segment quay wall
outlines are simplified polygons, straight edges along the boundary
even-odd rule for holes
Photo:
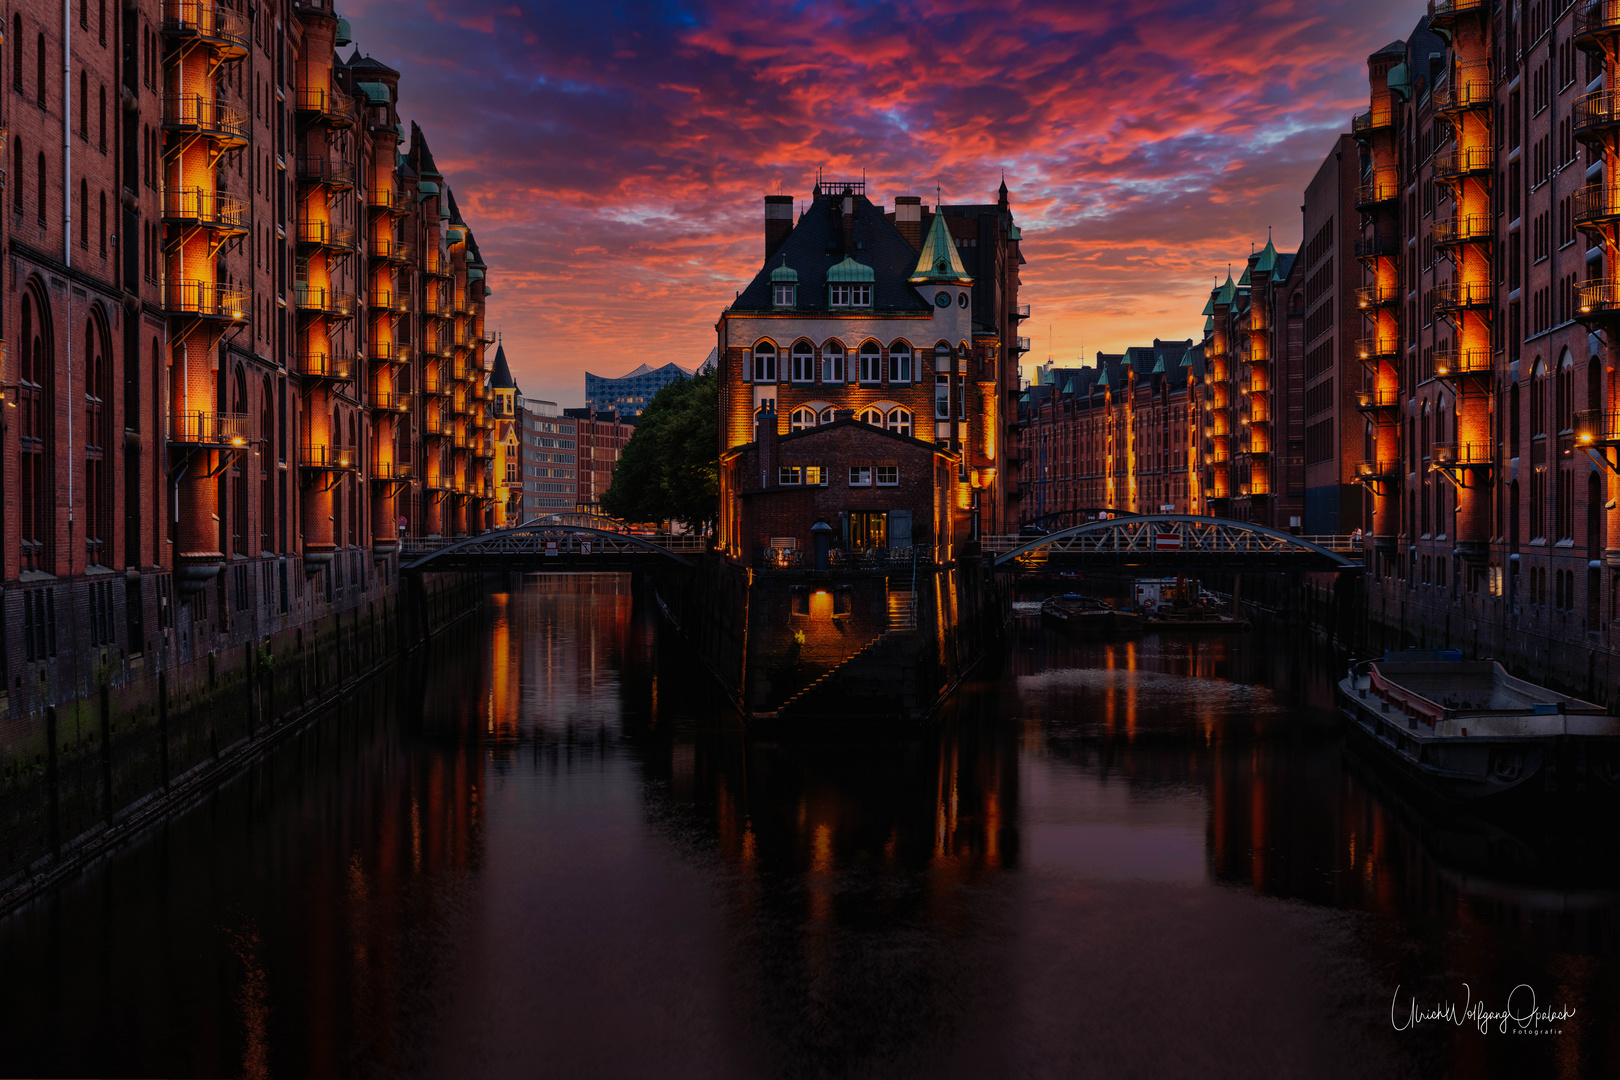
[[[473,574],[393,575],[296,621],[269,627],[240,626],[236,633],[203,639],[195,624],[186,627],[188,649],[159,647],[132,658],[112,650],[60,651],[55,665],[31,689],[25,709],[13,688],[11,712],[0,718],[0,908],[9,905],[198,787],[228,773],[267,744],[481,605],[482,580]]]
[[[928,715],[976,664],[999,647],[1010,619],[1010,584],[973,557],[946,564],[898,562],[890,566],[829,570],[751,568],[718,556],[708,556],[695,573],[659,572],[651,581],[659,607],[691,645],[742,714],[753,719],[915,719]]]

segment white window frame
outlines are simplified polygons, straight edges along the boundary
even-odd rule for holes
[[[776,308],[791,308],[796,306],[796,285],[789,283],[775,283],[773,287],[773,303]]]
[[[899,384],[911,384],[913,377],[913,354],[908,345],[903,342],[896,345],[891,345],[889,351],[889,382]]]
[[[796,432],[806,430],[817,426],[817,415],[814,410],[804,407],[800,407],[793,410],[790,416],[790,432]]]
[[[863,385],[881,385],[883,366],[881,346],[876,347],[876,351],[869,351],[864,344],[858,354],[858,365],[859,383]]]
[[[826,384],[843,384],[846,380],[847,351],[840,342],[830,342],[822,346],[822,382]]]
[[[825,465],[805,465],[804,470],[804,485],[809,486],[828,486],[829,470]]]
[[[815,361],[814,348],[802,342],[794,346],[791,356],[791,382],[801,384],[809,384],[815,382]]]
[[[776,370],[777,353],[774,345],[766,342],[755,345],[752,354],[751,381],[758,383],[776,383]]]
[[[868,407],[860,412],[857,418],[863,423],[881,429],[885,428],[886,417],[882,411],[873,407]],[[872,421],[875,416],[876,424]]]
[[[935,400],[935,419],[947,421],[951,419],[951,398],[950,375],[936,375]]]
[[[849,465],[849,487],[872,487],[872,468],[868,465]]]
[[[835,308],[868,308],[872,306],[872,285],[868,283],[839,282],[829,284],[829,306]]]
[[[803,467],[798,465],[781,465],[779,469],[779,486],[801,486],[803,482]]]
[[[879,464],[874,467],[874,480],[875,486],[884,487],[894,487],[899,485],[898,472],[898,465]]]
[[[890,410],[885,419],[888,430],[910,437],[914,429],[914,417],[910,410],[898,407]]]

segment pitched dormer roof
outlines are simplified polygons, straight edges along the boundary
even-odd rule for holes
[[[908,280],[913,284],[935,284],[942,283],[968,285],[972,283],[972,278],[966,272],[945,223],[944,215],[935,213],[929,234],[925,237],[915,269]]]

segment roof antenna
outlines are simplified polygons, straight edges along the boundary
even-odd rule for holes
[[[942,203],[941,185],[936,182],[936,214],[940,212],[941,203]]]

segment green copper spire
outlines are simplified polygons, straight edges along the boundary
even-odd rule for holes
[[[924,240],[916,268],[908,280],[912,285],[944,283],[962,285],[971,285],[973,279],[967,275],[941,214],[935,213],[929,234]]]

